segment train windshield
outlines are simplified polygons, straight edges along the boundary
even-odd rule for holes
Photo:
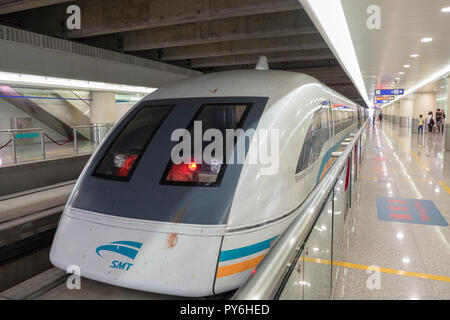
[[[172,108],[172,106],[149,106],[141,109],[120,133],[101,160],[99,165],[95,171],[95,175],[101,177],[128,181],[147,146],[150,142],[154,134],[167,116]]]
[[[234,135],[230,142],[229,140],[230,132],[235,132],[235,130],[241,128],[250,108],[249,104],[232,104],[228,105],[203,105],[192,120],[183,137],[180,137],[179,143],[172,152],[170,160],[162,177],[161,184],[203,186],[219,186],[232,150],[234,149],[235,140]]]

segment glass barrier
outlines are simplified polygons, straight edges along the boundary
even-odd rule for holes
[[[74,155],[79,154],[88,154],[93,152],[111,129],[114,124],[92,124],[94,125],[78,126],[72,127],[72,135],[69,137],[64,137],[64,140],[56,140],[41,128],[19,129],[12,129],[0,130],[0,166],[10,165],[12,164],[36,161],[44,159],[49,159]]]
[[[14,132],[15,154],[17,162],[23,161],[21,162],[29,161],[38,160],[42,159],[43,154],[42,143],[42,131],[37,131],[27,130],[25,131],[18,131]]]
[[[278,298],[280,300],[304,300],[304,291],[305,283],[304,278],[305,250],[301,250],[301,254],[295,261],[295,265],[291,268],[291,272]]]
[[[319,184],[310,194],[299,209],[296,217],[265,257],[249,279],[234,295],[232,299],[249,299],[318,300],[331,299],[339,275],[343,267],[340,261],[345,261],[345,257],[348,253],[348,234],[346,230],[348,215],[358,195],[357,188],[360,166],[363,159],[366,128],[368,121],[363,126],[357,133],[351,135],[351,142],[347,143],[344,151],[337,155],[335,163]]]
[[[345,233],[345,228],[344,228],[349,208],[348,203],[348,194],[345,189],[345,183],[347,172],[346,170],[343,170],[334,188],[334,204],[333,227],[333,261],[342,261],[346,253],[346,249],[347,245],[345,241],[346,240]],[[332,272],[332,282],[335,286],[341,267],[339,265],[333,265]]]
[[[329,299],[331,295],[331,279],[332,241],[333,199],[331,195],[321,213],[305,245],[304,254],[304,300],[320,300]]]

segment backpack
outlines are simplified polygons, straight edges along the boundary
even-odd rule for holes
[[[434,119],[432,118],[431,117],[429,125],[432,126],[434,125]]]

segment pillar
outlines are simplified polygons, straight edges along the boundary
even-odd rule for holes
[[[400,101],[398,112],[399,118],[399,123],[400,127],[412,128],[411,127],[412,123],[413,105],[413,96],[409,96],[402,98]]]
[[[427,121],[428,112],[431,111],[435,114],[437,103],[436,98],[436,94],[433,92],[423,92],[414,94],[413,113],[413,121],[417,121],[420,115],[423,115],[424,121],[424,133],[428,132]]]
[[[96,145],[105,137],[108,132],[112,127],[116,121],[116,114],[115,93],[109,92],[91,92],[91,96],[92,100],[90,104],[90,123],[96,125],[91,127],[90,136],[90,140]]]
[[[450,96],[448,93],[448,88],[447,90],[447,111],[445,115],[446,115],[446,121],[444,130],[445,140],[445,149],[446,151],[450,151],[450,118],[448,113],[450,110]],[[444,159],[447,161],[450,163],[450,159]]]
[[[413,119],[418,119],[420,115],[421,113],[425,119],[427,116],[429,111],[431,111],[435,114],[437,104],[436,99],[436,94],[434,93],[416,93],[415,95],[414,93],[413,114]]]
[[[397,124],[399,123],[399,112],[400,104],[398,101],[392,104],[392,123]]]
[[[116,122],[116,114],[115,97],[115,93],[109,92],[92,92],[91,94],[92,100],[90,104],[90,124],[112,124]]]

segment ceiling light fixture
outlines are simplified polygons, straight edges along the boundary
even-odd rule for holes
[[[412,66],[407,64],[402,66],[405,68],[409,68]]]
[[[450,13],[450,7],[445,7],[441,9],[441,12],[446,13]]]
[[[404,72],[399,72],[400,75],[404,75],[406,73]]]
[[[410,58],[417,58],[421,55],[417,54],[412,54],[411,53]]]
[[[421,42],[425,43],[430,42],[434,39],[430,37],[424,37],[426,38],[422,38],[421,41]]]
[[[353,43],[342,4],[340,0],[317,1],[311,0],[300,0],[302,6],[309,16],[325,40],[347,74],[355,85],[358,91],[368,107],[372,107],[372,103],[369,99]]]
[[[142,87],[108,83],[64,78],[41,76],[26,74],[6,72],[0,71],[0,83],[22,85],[29,85],[35,87],[41,87],[60,88],[80,90],[105,91],[132,93],[150,93],[156,90],[156,88]]]

